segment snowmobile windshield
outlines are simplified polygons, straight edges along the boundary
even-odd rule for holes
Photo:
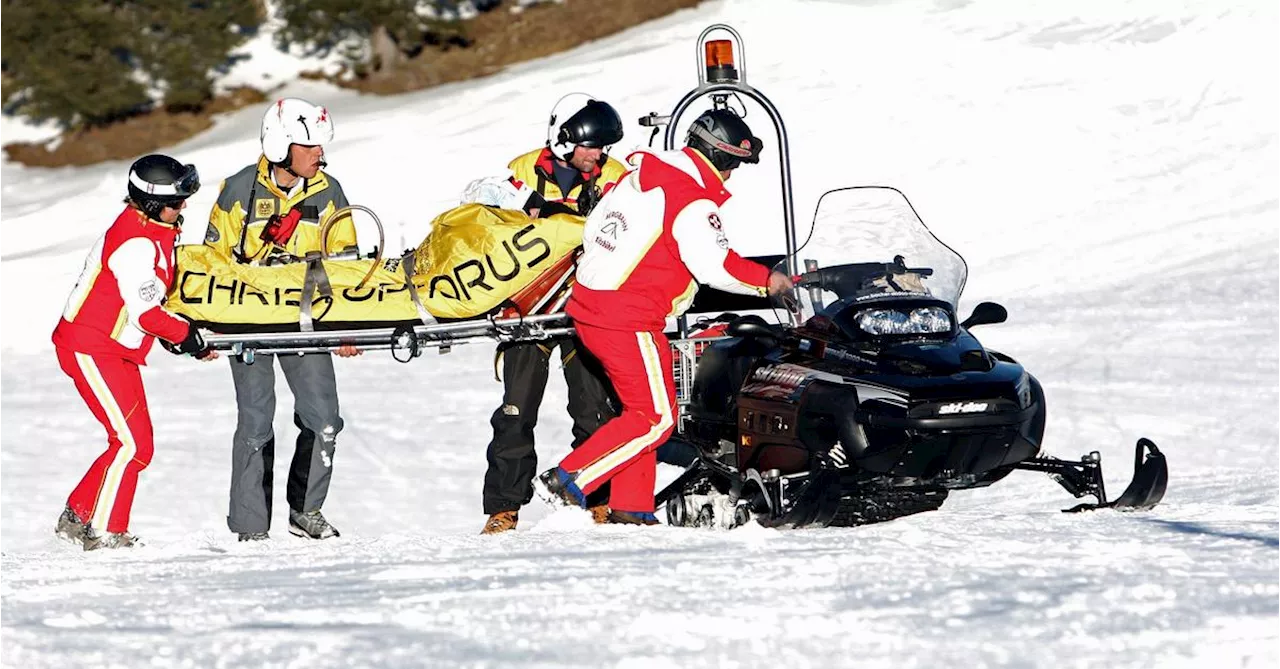
[[[801,246],[794,265],[802,280],[800,309],[805,318],[821,310],[819,303],[828,305],[839,299],[849,298],[867,302],[916,296],[945,301],[954,309],[966,282],[967,267],[961,256],[933,235],[901,191],[888,187],[853,187],[829,191],[820,198],[807,239],[803,227],[798,230]]]

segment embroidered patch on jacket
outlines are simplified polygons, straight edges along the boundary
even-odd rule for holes
[[[276,203],[275,199],[257,199],[254,204],[254,218],[263,218],[271,216],[275,213]]]
[[[139,288],[139,296],[143,301],[148,303],[157,301],[162,293],[162,289],[158,280],[153,278]]]
[[[727,238],[724,233],[722,227],[722,223],[717,213],[713,212],[708,215],[708,224],[715,230],[717,245],[723,249],[728,249],[729,244]]]

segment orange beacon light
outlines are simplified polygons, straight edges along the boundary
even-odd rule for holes
[[[713,40],[705,43],[706,59],[706,78],[708,82],[722,82],[737,81],[739,77],[734,63],[733,44],[731,40]]]

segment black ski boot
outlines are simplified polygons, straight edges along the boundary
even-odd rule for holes
[[[580,508],[584,508],[585,496],[575,483],[572,475],[557,466],[539,475],[538,480],[541,485],[540,496],[549,504]]]

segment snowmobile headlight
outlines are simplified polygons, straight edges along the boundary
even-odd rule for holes
[[[857,314],[855,320],[861,330],[871,335],[891,335],[944,333],[952,330],[952,321],[948,312],[941,307],[932,306],[916,308],[910,311],[891,309],[868,309]]]

